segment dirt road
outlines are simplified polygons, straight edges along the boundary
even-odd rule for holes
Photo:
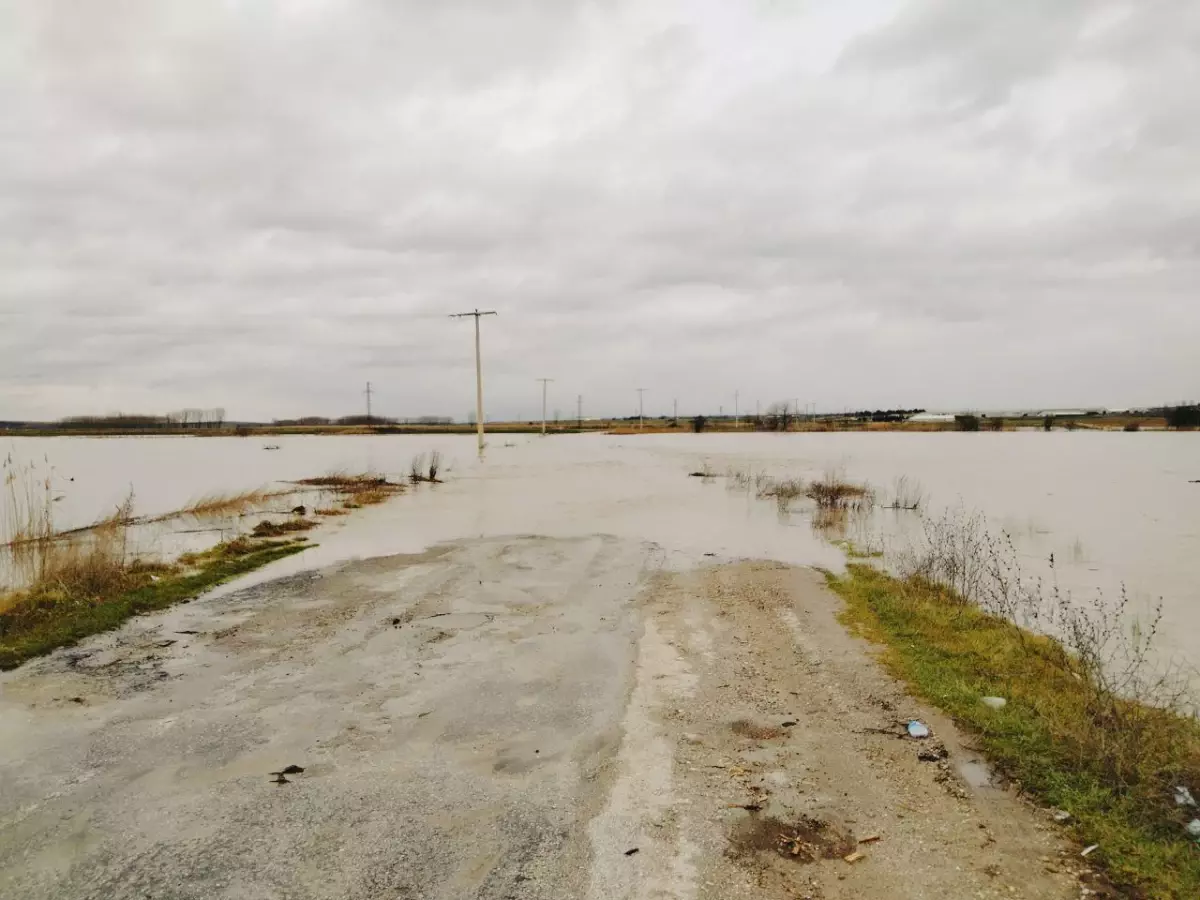
[[[905,696],[833,619],[837,602],[813,571],[740,561],[669,572],[655,546],[599,536],[574,539],[526,537],[455,543],[422,554],[343,564],[192,602],[0,677],[0,896],[27,898],[403,898],[850,898],[1077,897],[1080,887],[1044,817],[988,780],[949,724]],[[931,723],[935,737],[922,743],[901,735],[909,717]]]

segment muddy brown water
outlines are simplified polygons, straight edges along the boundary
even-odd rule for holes
[[[441,451],[447,484],[416,488],[406,497],[326,523],[314,536],[320,547],[257,578],[341,559],[420,551],[441,540],[504,534],[584,535],[602,533],[653,541],[663,549],[663,566],[676,567],[708,554],[724,559],[750,557],[838,569],[844,556],[811,528],[813,513],[801,502],[788,511],[725,486],[723,479],[688,478],[689,473],[706,467],[719,474],[729,469],[813,478],[831,470],[873,485],[885,501],[901,475],[920,486],[928,511],[957,505],[984,513],[991,528],[1011,534],[1023,567],[1079,597],[1116,596],[1124,585],[1141,615],[1160,597],[1164,607],[1160,651],[1194,666],[1200,659],[1200,582],[1194,576],[1200,531],[1200,466],[1200,436],[1192,434],[1052,433],[987,434],[801,434],[494,436],[484,461],[477,460],[471,436],[204,438],[19,438],[0,441],[0,451],[52,475],[56,527],[82,526],[114,509],[132,488],[140,515],[168,513],[206,494],[269,487],[331,471],[375,471],[401,479],[415,454]],[[168,554],[221,539],[226,529],[201,522],[141,534],[138,550]],[[846,537],[893,548],[911,538],[920,521],[908,512],[882,510]]]

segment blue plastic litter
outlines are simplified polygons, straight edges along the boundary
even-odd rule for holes
[[[924,724],[917,720],[913,720],[908,723],[907,729],[910,736],[918,739],[927,738],[930,734],[930,729]]]

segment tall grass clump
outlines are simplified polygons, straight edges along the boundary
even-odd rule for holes
[[[409,475],[411,483],[417,484],[424,480],[425,470],[425,454],[421,453],[416,455],[411,459]]]
[[[896,510],[919,511],[924,501],[924,490],[918,481],[910,479],[907,475],[900,475],[893,482],[891,503],[885,505],[884,508]]]
[[[820,509],[848,509],[853,510],[866,509],[875,505],[875,494],[868,485],[849,482],[836,472],[827,472],[822,478],[809,484],[805,493]]]
[[[1200,897],[1200,847],[1185,830],[1200,809],[1175,802],[1179,787],[1200,796],[1200,726],[1187,672],[1158,663],[1154,648],[1161,621],[1161,603],[1139,622],[1126,593],[1080,600],[1057,588],[1052,558],[1048,577],[1023,573],[1011,538],[989,533],[981,516],[955,508],[938,517],[924,517],[921,535],[910,547],[888,559],[890,572],[851,562],[844,577],[829,576],[832,587],[846,599],[845,621],[886,646],[884,662],[918,691],[977,734],[981,745],[1002,772],[1044,803],[1066,810],[1077,838],[1100,848],[1088,858],[1104,867],[1115,882],[1136,897]],[[998,711],[979,702],[982,696],[1004,696],[1008,704]]]
[[[9,546],[49,540],[54,534],[53,504],[54,500],[53,469],[49,467],[47,473],[40,472],[34,462],[23,466],[9,454],[0,465],[0,479],[2,483],[0,494],[0,546]]]
[[[808,487],[803,480],[796,478],[784,478],[779,480],[772,479],[758,488],[758,496],[765,498],[773,498],[783,505],[798,497],[805,496]]]

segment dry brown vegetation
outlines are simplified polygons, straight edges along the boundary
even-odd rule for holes
[[[398,487],[394,486],[389,488],[379,487],[359,492],[353,495],[354,502],[359,506],[377,505],[387,501],[392,496],[399,491]]]
[[[865,508],[874,505],[875,496],[869,486],[845,481],[841,476],[835,473],[826,473],[821,480],[810,483],[804,494],[815,502],[819,509],[847,509],[859,507]]]
[[[173,566],[126,558],[121,529],[113,529],[110,536],[89,535],[86,542],[69,544],[53,552],[44,578],[0,600],[0,669],[10,669],[33,657],[115,627],[133,615],[154,611],[194,597],[210,587],[302,550],[306,545],[301,541],[268,541],[239,538],[199,554],[192,554]]]
[[[770,476],[765,473],[731,469],[726,473],[730,485],[742,489],[755,491],[758,497],[774,499],[783,507],[798,497],[806,497],[815,503],[818,511],[865,511],[874,507],[876,500],[875,492],[868,485],[849,482],[840,474],[833,472],[826,473],[821,479],[810,482],[795,477],[779,478]]]
[[[426,454],[422,453],[413,457],[410,463],[409,478],[410,482],[414,484],[423,482],[440,483],[438,475],[442,465],[442,457],[440,451],[435,450],[428,454],[428,464]]]
[[[82,539],[48,541],[37,545],[27,544],[13,548],[14,562],[19,570],[23,570],[30,585],[25,591],[8,593],[0,597],[0,613],[10,610],[28,593],[36,594],[43,602],[64,602],[72,597],[87,602],[126,588],[137,577],[154,567],[143,560],[128,560],[124,529],[119,527],[105,527],[94,531]]]
[[[358,509],[364,506],[382,503],[394,495],[404,491],[403,485],[388,481],[385,476],[375,473],[350,474],[338,471],[321,476],[302,480],[298,483],[306,486],[317,487],[342,495],[342,506],[344,510]],[[319,514],[328,515],[337,514],[327,510]]]
[[[47,540],[54,535],[53,516],[53,469],[46,473],[40,473],[34,464],[23,466],[17,463],[10,454],[0,466],[3,484],[3,514],[0,519],[0,545],[5,546]]]
[[[286,520],[282,522],[266,521],[259,522],[251,531],[251,535],[256,538],[273,537],[280,537],[290,534],[307,531],[317,527],[317,523],[311,520],[300,518]]]
[[[806,485],[800,478],[787,478],[778,480],[772,480],[760,488],[759,497],[773,498],[781,502],[786,502],[806,494]]]
[[[257,489],[227,493],[213,493],[202,496],[177,512],[158,517],[159,521],[183,515],[202,517],[213,517],[238,515],[254,507],[262,506],[273,497],[284,495],[289,492],[271,492],[264,489]]]
[[[355,493],[377,489],[390,489],[394,491],[402,490],[402,485],[390,482],[381,474],[368,472],[366,473],[352,474],[340,471],[334,471],[325,475],[301,480],[295,483],[306,486],[322,488],[339,493]]]

